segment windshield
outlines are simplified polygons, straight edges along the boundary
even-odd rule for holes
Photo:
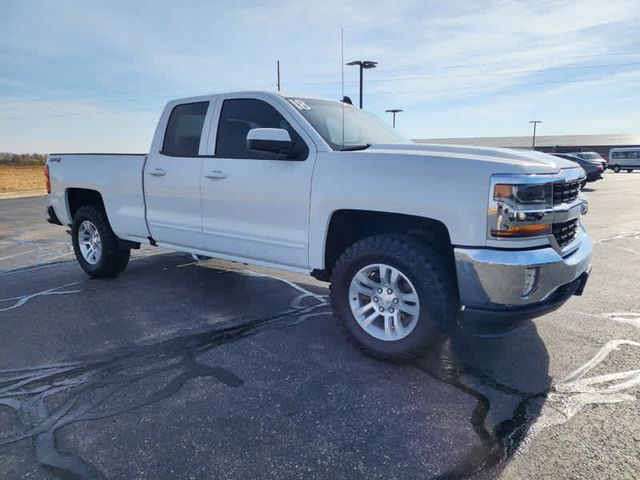
[[[287,100],[295,107],[334,150],[350,150],[368,147],[373,144],[407,144],[412,142],[397,132],[386,123],[373,114],[350,105],[332,101],[303,98],[288,98]]]

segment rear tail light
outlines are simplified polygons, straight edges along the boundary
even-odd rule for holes
[[[45,164],[44,171],[45,179],[47,194],[51,194],[50,177],[49,172],[49,168],[48,164]]]

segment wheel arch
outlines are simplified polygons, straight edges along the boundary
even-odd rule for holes
[[[338,258],[349,246],[362,239],[379,234],[406,234],[428,243],[441,254],[445,264],[455,271],[455,266],[451,239],[448,229],[444,223],[432,218],[390,212],[353,209],[335,210],[329,218],[324,241],[323,255],[324,264],[322,269],[313,270],[313,276],[322,280],[328,280]]]
[[[72,222],[78,209],[86,205],[95,205],[102,209],[106,213],[104,202],[101,193],[97,190],[82,188],[77,188],[73,187],[71,188],[67,188],[65,194],[68,217]]]

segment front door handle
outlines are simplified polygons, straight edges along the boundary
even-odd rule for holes
[[[149,176],[150,175],[158,177],[166,175],[166,171],[165,170],[160,168],[157,168],[149,172]]]
[[[211,171],[211,172],[203,176],[207,177],[205,178],[214,179],[226,179],[228,175],[224,172],[220,171]]]

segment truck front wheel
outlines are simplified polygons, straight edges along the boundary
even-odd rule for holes
[[[406,361],[422,356],[440,340],[442,331],[456,321],[459,305],[452,274],[432,247],[408,236],[398,235],[380,235],[361,240],[348,248],[341,256],[333,269],[331,283],[331,304],[338,322],[350,341],[366,354],[383,360]]]
[[[80,207],[75,215],[72,230],[72,241],[76,258],[83,270],[92,277],[103,278],[115,277],[125,269],[129,261],[130,255],[130,249],[120,249],[117,238],[110,226],[105,212],[100,208],[94,205]]]

